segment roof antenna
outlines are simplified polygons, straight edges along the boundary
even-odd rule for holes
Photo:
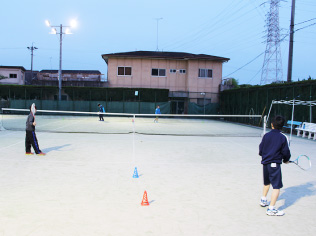
[[[157,22],[157,44],[156,51],[159,51],[158,44],[158,26],[159,20],[162,20],[164,18],[155,18],[155,19]]]

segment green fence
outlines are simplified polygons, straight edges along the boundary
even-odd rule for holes
[[[163,114],[170,114],[170,102],[150,103],[152,102],[117,102],[95,101],[65,101],[43,100],[10,100],[7,107],[11,108],[20,109],[28,109],[32,103],[35,103],[38,110],[50,110],[73,111],[98,112],[99,110],[98,103],[102,104],[105,108],[106,112],[111,113],[125,113],[148,114],[153,114],[155,111],[157,105],[159,105],[160,109]]]
[[[219,104],[217,103],[211,103],[204,105],[198,105],[195,103],[189,103],[188,108],[188,114],[217,114],[219,109]]]
[[[95,112],[99,111],[99,107],[97,106],[100,102],[105,108],[106,112],[113,113],[122,113],[145,114],[153,114],[158,104],[162,114],[171,114],[171,102],[159,102],[155,103],[149,102],[117,102],[95,101],[65,101],[43,100],[11,100],[9,101],[2,101],[1,106],[7,108],[24,109],[28,109],[32,103],[35,103],[38,110],[50,110],[73,111]],[[188,114],[218,114],[219,104],[210,103],[204,106],[201,106],[194,103],[189,103],[188,110]]]
[[[272,100],[291,100],[293,99],[305,101],[311,101],[316,100],[316,80],[308,80],[310,81],[305,81],[287,84],[274,84],[263,86],[256,86],[247,88],[227,90],[222,92],[220,96],[220,114],[258,114],[267,115],[269,111]],[[316,123],[316,107],[313,107],[301,105],[296,105],[294,111],[294,119],[298,121]],[[290,120],[292,112],[292,106],[283,104],[276,104],[272,106],[270,118],[276,115],[281,115],[285,117],[285,119]]]
[[[70,101],[101,101],[112,102],[116,101],[121,102],[165,102],[169,101],[169,89],[159,89],[137,88],[106,88],[84,87],[63,87],[62,92],[62,96],[65,100]],[[46,86],[8,85],[0,85],[0,99],[7,100],[57,100],[58,94],[58,88],[49,86],[45,87]]]

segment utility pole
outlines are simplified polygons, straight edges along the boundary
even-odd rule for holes
[[[33,81],[33,51],[39,48],[33,46],[33,42],[31,47],[27,47],[30,51],[31,49],[31,78]]]
[[[288,66],[287,81],[287,82],[291,82],[292,80],[292,71],[293,55],[293,51],[294,33],[294,25],[295,7],[295,0],[292,0],[291,15],[290,32],[289,50]]]

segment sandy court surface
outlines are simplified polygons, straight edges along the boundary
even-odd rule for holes
[[[285,211],[285,217],[270,217],[265,214],[266,209],[259,206],[262,189],[262,168],[258,154],[258,147],[261,137],[211,137],[126,134],[99,134],[37,133],[40,147],[47,155],[43,157],[24,155],[24,143],[25,133],[21,131],[0,131],[0,236],[55,236],[64,235],[71,236],[104,235],[108,236],[125,235],[199,235],[313,235],[316,229],[315,219],[316,215],[316,167],[305,173],[293,164],[282,165],[284,186],[276,206]],[[315,164],[316,141],[293,137],[291,148],[293,158],[303,153],[308,155]],[[146,189],[150,206],[141,206],[143,194]],[[140,178],[132,178],[135,166]]]

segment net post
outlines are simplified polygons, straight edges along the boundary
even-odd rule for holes
[[[0,132],[2,130],[2,126],[3,114],[3,108],[1,108],[1,113],[0,126]]]
[[[263,132],[262,136],[265,135],[266,131],[267,123],[267,117],[265,114],[264,118],[263,127]]]

